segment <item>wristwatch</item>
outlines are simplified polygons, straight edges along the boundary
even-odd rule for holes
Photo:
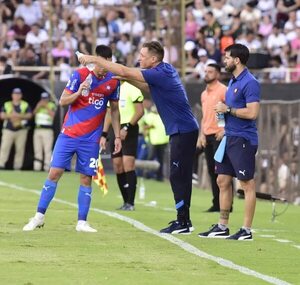
[[[123,129],[127,132],[131,126],[131,124],[130,123],[126,123],[123,127],[122,129]]]
[[[231,107],[227,106],[226,113],[230,113],[231,111]]]

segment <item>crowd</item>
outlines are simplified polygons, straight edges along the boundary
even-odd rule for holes
[[[0,28],[1,32],[0,45],[0,55],[7,58],[9,64],[16,66],[46,66],[50,64],[50,59],[63,70],[60,75],[64,82],[71,72],[70,67],[77,65],[75,50],[90,54],[95,46],[99,44],[111,45],[116,60],[129,66],[133,66],[137,64],[138,51],[144,42],[157,39],[163,41],[165,52],[164,60],[180,68],[180,32],[180,6],[164,4],[160,6],[160,13],[158,18],[153,17],[149,22],[143,7],[151,4],[155,5],[155,1],[143,1],[139,7],[137,1],[123,0],[108,1],[100,0],[91,1],[87,0],[53,0],[50,7],[47,1],[37,1],[29,0],[15,1],[5,0],[0,2]],[[263,74],[260,79],[272,82],[283,82],[287,79],[297,83],[300,79],[300,0],[295,0],[196,0],[186,7],[185,24],[185,48],[187,56],[187,68],[191,71],[188,77],[203,80],[205,64],[215,62],[221,64],[225,47],[233,43],[240,43],[246,45],[254,56],[250,67],[272,67],[271,72]],[[46,78],[48,74],[44,71],[29,72],[25,71],[20,74],[37,79]],[[286,73],[286,68],[292,68],[290,73]],[[155,13],[148,9],[148,14]]]

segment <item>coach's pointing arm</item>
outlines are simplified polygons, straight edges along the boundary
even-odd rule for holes
[[[123,79],[127,81],[138,88],[149,93],[149,87],[144,78],[140,69],[139,68],[135,68],[127,67],[121,64],[111,62],[101,57],[97,56],[84,55],[79,58],[80,63],[84,65],[91,63],[97,64],[101,66],[103,68],[113,73]]]

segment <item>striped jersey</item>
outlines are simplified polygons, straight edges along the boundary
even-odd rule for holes
[[[91,72],[92,76],[92,80],[91,87],[88,94],[86,95],[81,94],[68,108],[68,110],[65,116],[61,132],[70,137],[88,141],[99,142],[103,127],[103,122],[105,117],[108,101],[115,101],[119,100],[119,88],[120,84],[118,80],[112,78],[113,74],[109,72],[103,77],[99,78],[91,71],[86,67],[75,70],[72,74],[64,90],[70,94],[77,92],[81,83],[82,83]]]

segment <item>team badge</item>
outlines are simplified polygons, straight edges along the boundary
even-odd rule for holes
[[[112,89],[111,88],[109,85],[105,88],[108,90]]]

